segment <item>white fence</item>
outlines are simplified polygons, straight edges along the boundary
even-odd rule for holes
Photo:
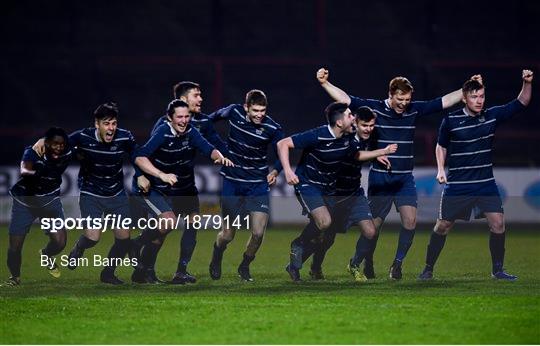
[[[508,222],[540,223],[540,170],[525,168],[497,168],[494,172],[504,202],[505,216]],[[418,222],[431,222],[436,219],[442,187],[435,180],[436,169],[432,167],[423,167],[416,169],[414,174],[419,197],[418,216]],[[271,210],[271,220],[275,223],[305,223],[305,217],[301,215],[301,209],[294,195],[293,188],[287,185],[282,174],[280,175],[277,186],[272,189]],[[220,167],[212,166],[198,166],[196,170],[196,182],[201,194],[201,199],[211,204],[218,202],[218,198],[221,187],[221,178],[218,172]],[[0,166],[0,222],[10,222],[11,199],[8,194],[9,188],[17,181],[19,174],[19,168],[15,166]],[[63,200],[67,214],[78,212],[77,198],[68,198],[78,195],[77,181],[78,167],[74,166],[67,169],[63,178],[62,192],[63,196],[69,196]],[[133,171],[132,167],[125,167],[125,186],[130,190]],[[399,216],[393,209],[388,217],[388,221],[399,221]],[[368,167],[364,171],[363,186],[367,186]],[[211,208],[214,212],[219,209]]]

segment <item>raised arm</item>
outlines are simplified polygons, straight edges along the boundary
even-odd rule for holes
[[[532,88],[533,72],[530,70],[523,70],[522,73],[522,79],[523,81],[522,88],[519,94],[517,100],[518,98],[519,102],[525,106],[527,106],[530,102],[532,94]]]
[[[357,152],[355,158],[359,161],[366,161],[371,160],[378,157],[394,153],[397,151],[398,145],[396,144],[390,144],[384,148],[370,151],[366,151],[362,150]]]
[[[352,102],[348,94],[344,91],[336,86],[332,84],[328,81],[329,71],[321,67],[317,72],[316,76],[321,86],[329,95],[333,99],[338,102],[345,103],[348,105]]]
[[[456,90],[447,94],[442,97],[442,105],[443,109],[446,109],[453,106],[457,104],[462,100],[463,96],[462,89],[460,88]],[[482,85],[482,76],[478,74],[479,75],[474,75],[469,79],[479,81]]]
[[[290,164],[289,155],[289,150],[294,148],[294,144],[291,137],[287,137],[277,142],[277,152],[284,171],[287,182],[290,185],[295,185],[299,183],[299,180],[295,173],[293,172]]]
[[[447,149],[439,144],[437,144],[436,147],[435,153],[437,165],[437,176],[436,178],[440,185],[441,184],[445,184],[447,183],[447,179],[445,171],[445,164],[447,152]]]

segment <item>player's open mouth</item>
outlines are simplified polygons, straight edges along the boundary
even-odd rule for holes
[[[114,132],[106,132],[105,135],[105,141],[110,142],[108,141],[112,141],[114,134]]]

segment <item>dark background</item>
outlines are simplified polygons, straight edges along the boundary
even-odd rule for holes
[[[204,98],[203,111],[208,113],[228,103],[240,103],[248,90],[256,87],[265,91],[269,99],[269,114],[291,134],[323,123],[322,109],[331,101],[315,80],[315,71],[322,66],[330,68],[331,81],[353,95],[381,99],[387,96],[388,80],[397,75],[404,75],[414,83],[416,100],[433,98],[457,89],[471,74],[482,73],[487,89],[487,107],[504,103],[516,97],[521,87],[521,70],[526,67],[535,71],[537,84],[540,78],[540,52],[538,23],[540,16],[540,1],[487,2],[385,1],[372,2],[337,0],[294,1],[216,0],[186,1],[88,1],[35,1],[4,2],[1,14],[2,47],[1,64],[1,93],[0,164],[17,164],[25,145],[32,143],[51,125],[59,125],[70,131],[93,125],[92,111],[100,104],[114,99],[120,106],[120,126],[133,131],[140,143],[146,140],[152,125],[172,98],[172,85],[181,80],[192,80],[201,84]],[[533,101],[526,111],[499,128],[496,141],[495,162],[500,166],[539,166],[540,160],[538,146],[540,119],[537,86],[533,90]],[[433,165],[436,132],[443,113],[420,119],[417,128],[417,165]],[[220,124],[217,130],[225,136],[225,129]]]

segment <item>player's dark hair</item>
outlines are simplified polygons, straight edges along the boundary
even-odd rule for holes
[[[181,100],[177,99],[175,99],[168,104],[166,112],[169,117],[171,117],[174,113],[176,108],[182,107],[187,108],[189,108],[188,104],[185,102]]]
[[[355,115],[356,119],[356,121],[361,120],[367,122],[368,122],[376,118],[376,114],[370,108],[366,106],[362,106],[351,112]]]
[[[398,90],[402,92],[402,93],[406,93],[413,92],[414,90],[411,82],[406,78],[401,76],[397,76],[390,81],[389,86],[389,91],[391,95],[392,95],[396,94]]]
[[[485,86],[481,83],[479,81],[470,79],[471,80],[468,80],[463,84],[462,89],[463,94],[465,95],[474,91],[477,91],[485,88]]]
[[[347,110],[348,106],[346,103],[333,102],[327,106],[325,110],[325,114],[327,121],[330,126],[335,126],[337,121],[343,117],[345,111]]]
[[[63,129],[59,127],[51,127],[45,132],[44,137],[45,141],[47,142],[53,139],[54,137],[59,136],[63,138],[67,145],[68,141],[68,136],[64,129]]]
[[[254,90],[251,90],[246,94],[245,103],[248,107],[254,105],[264,106],[266,107],[268,102],[265,94],[263,91],[256,89],[252,89]]]
[[[173,94],[175,99],[179,99],[180,97],[185,96],[189,93],[190,90],[195,89],[199,89],[200,91],[200,85],[197,83],[189,81],[182,81],[173,86]]]
[[[119,118],[118,117],[118,107],[116,103],[114,102],[107,102],[97,107],[95,111],[94,112],[94,116],[96,120],[113,119]]]

